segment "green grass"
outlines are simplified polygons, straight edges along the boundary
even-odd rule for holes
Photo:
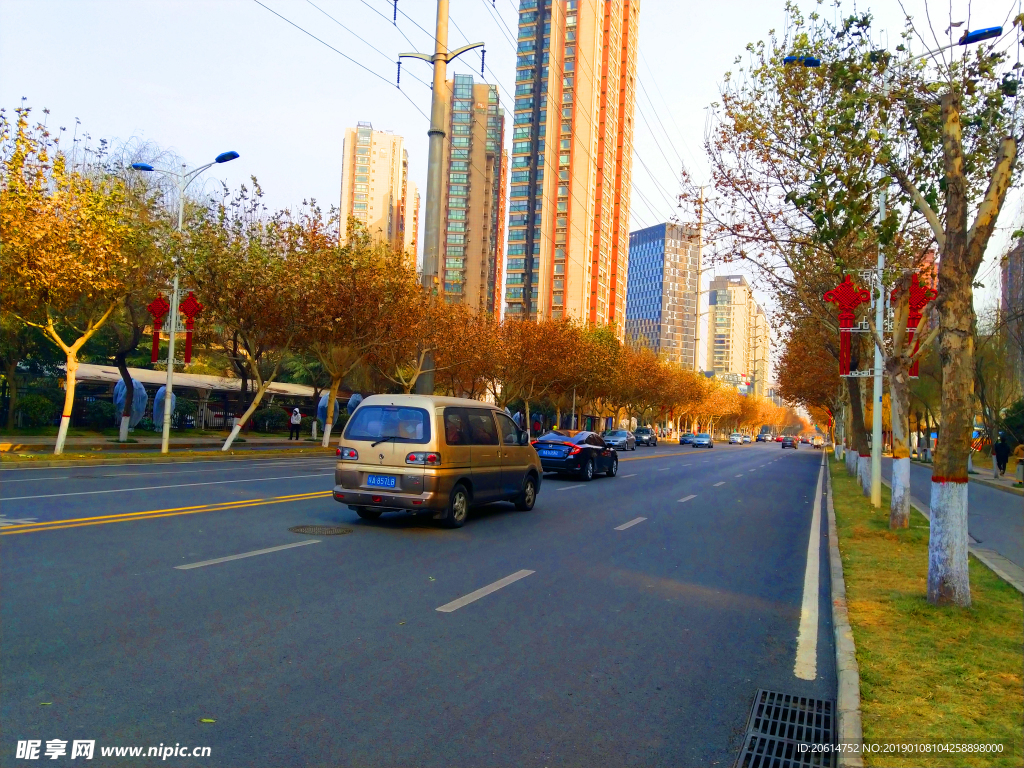
[[[843,462],[831,461],[835,510],[846,585],[848,606],[860,670],[864,739],[866,743],[1003,743],[1002,755],[867,755],[868,766],[1024,766],[1024,689],[1024,597],[972,556],[969,564],[973,605],[970,609],[931,606],[926,600],[928,557],[928,522],[914,511],[910,529],[895,532],[888,529],[889,491],[884,488],[882,510],[876,511],[862,494],[855,478],[848,477]]]

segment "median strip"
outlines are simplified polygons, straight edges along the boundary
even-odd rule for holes
[[[7,527],[0,532],[0,537],[19,534],[107,524],[227,510],[330,497],[333,491],[319,491],[308,493],[262,499],[245,500],[187,507],[163,509],[113,515],[58,520]]]

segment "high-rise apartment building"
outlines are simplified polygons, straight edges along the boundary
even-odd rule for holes
[[[751,288],[744,276],[724,276],[714,278],[709,285],[707,368],[721,378],[738,376],[744,390],[759,395],[767,393],[767,377],[770,364],[770,338],[767,318],[763,310],[754,300]]]
[[[1024,382],[1024,354],[1021,349],[1021,341],[1024,337],[1024,238],[1018,240],[1003,258],[1001,265],[1001,311],[1010,338],[1011,358],[1010,363],[1019,382]]]
[[[407,183],[405,198],[404,223],[405,252],[415,261],[418,253],[420,198],[418,186],[410,179]]]
[[[450,140],[444,159],[446,188],[443,229],[445,237],[441,284],[446,300],[465,304],[475,311],[499,314],[501,306],[501,253],[504,225],[504,121],[496,85],[476,83],[471,75],[456,75],[447,83],[450,90],[448,122]]]
[[[696,230],[679,224],[666,223],[631,232],[629,236],[628,269],[625,322],[625,339],[631,343],[643,343],[685,369],[695,370],[694,356],[698,263],[698,243]]]
[[[352,216],[364,225],[374,240],[390,243],[394,249],[406,250],[406,223],[409,211],[406,202],[408,191],[408,158],[403,138],[390,132],[374,130],[370,122],[359,122],[356,128],[346,130],[343,149],[341,196],[341,240],[347,239],[348,217]]]
[[[507,314],[542,318],[570,317],[613,326],[621,339],[624,335],[628,246],[628,227],[635,93],[639,0],[521,0],[519,20],[505,296]]]

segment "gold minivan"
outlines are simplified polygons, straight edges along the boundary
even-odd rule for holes
[[[385,511],[430,512],[447,527],[462,527],[471,506],[501,500],[512,500],[518,510],[530,510],[534,506],[543,475],[540,460],[525,431],[521,430],[505,412],[486,403],[468,399],[419,395],[373,395],[362,400],[346,425],[338,452],[333,495],[337,502],[349,505],[363,519],[376,519]]]

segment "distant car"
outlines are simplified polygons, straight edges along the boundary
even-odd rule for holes
[[[571,473],[579,475],[583,480],[590,481],[596,474],[604,472],[610,477],[615,477],[618,467],[618,459],[616,450],[607,444],[599,434],[587,431],[579,432],[571,437],[559,431],[552,431],[539,438],[532,443],[537,452],[544,472]]]
[[[713,448],[714,444],[712,436],[707,433],[701,433],[696,435],[695,435],[691,443],[692,447]]]
[[[776,442],[783,442],[784,436],[780,435],[776,437]]]
[[[822,448],[824,445],[824,439],[820,436],[814,436],[812,443],[815,448]]]
[[[730,445],[735,444],[743,444],[743,435],[739,433],[733,433],[729,435],[728,442]]]
[[[756,442],[768,442],[773,441],[769,433],[761,433],[757,435]]]
[[[627,451],[636,449],[636,441],[634,436],[629,430],[607,430],[601,433],[601,436],[607,444],[613,447],[617,450]]]
[[[635,442],[636,446],[641,444],[656,447],[658,439],[656,434],[652,428],[646,427],[640,427],[634,432]]]
[[[679,442],[680,445],[685,445],[692,444],[692,441],[695,436],[693,433],[685,433],[680,435]]]
[[[753,442],[752,441],[749,435],[743,435],[743,442],[744,444],[749,443]]]
[[[798,439],[792,436],[787,435],[782,437],[781,440],[782,445],[781,446],[782,449],[789,448],[798,449]]]

